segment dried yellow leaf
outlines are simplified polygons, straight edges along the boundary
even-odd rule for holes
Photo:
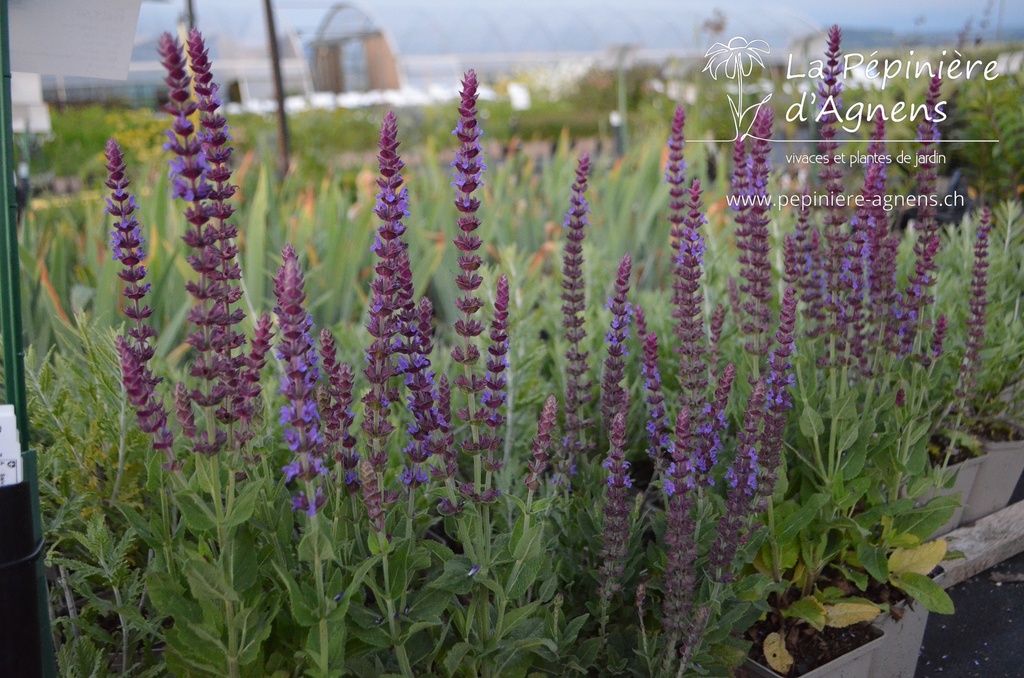
[[[881,613],[881,609],[875,605],[867,603],[843,602],[825,606],[825,610],[828,626],[840,628],[852,625],[860,622],[871,621]]]
[[[923,575],[928,575],[945,557],[948,547],[946,540],[940,539],[925,543],[913,548],[898,548],[888,557],[888,568],[891,576],[912,572]]]
[[[788,673],[794,662],[794,659],[787,649],[783,638],[779,633],[774,632],[766,636],[763,643],[763,653],[771,668],[777,672],[784,675]]]

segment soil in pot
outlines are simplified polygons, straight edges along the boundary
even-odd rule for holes
[[[786,678],[802,676],[863,646],[881,636],[882,632],[866,621],[842,628],[828,627],[818,631],[801,620],[783,618],[781,613],[773,609],[764,620],[757,623],[747,632],[747,637],[753,644],[749,653],[750,659],[764,666],[768,666],[763,649],[764,639],[773,632],[779,632],[785,640],[786,647],[794,659],[794,663]]]

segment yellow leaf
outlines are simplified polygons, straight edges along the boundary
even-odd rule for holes
[[[948,545],[945,539],[939,539],[934,541],[925,543],[913,548],[898,548],[888,557],[888,568],[891,575],[895,575],[912,572],[923,575],[928,575],[944,558],[947,552]]]
[[[787,649],[781,634],[774,632],[765,637],[763,644],[763,652],[768,663],[772,669],[779,673],[784,675],[788,673],[794,662],[794,659]]]
[[[865,603],[843,602],[825,606],[827,620],[827,626],[839,628],[866,621],[872,621],[881,613],[881,609],[873,604]]]

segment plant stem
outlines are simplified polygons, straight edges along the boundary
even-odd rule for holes
[[[385,551],[382,555],[382,565],[384,581],[386,612],[394,646],[402,675],[407,678],[411,678],[414,676],[404,645],[399,642],[400,638],[397,617],[391,592],[391,586],[389,572],[389,555]]]

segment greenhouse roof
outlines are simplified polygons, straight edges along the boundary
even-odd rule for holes
[[[472,3],[461,0],[390,0],[383,2],[356,0],[338,4],[321,26],[316,42],[328,42],[352,36],[352,32],[376,28],[385,34],[400,59],[460,56],[485,58],[521,56],[525,62],[542,55],[606,53],[627,46],[640,58],[702,55],[714,39],[703,26],[719,14],[725,19],[722,35],[727,38],[735,35],[765,40],[779,51],[821,31],[821,26],[807,16],[778,5],[731,0],[714,3],[690,0],[549,0],[492,0]],[[363,14],[367,23],[360,26],[357,15]]]

